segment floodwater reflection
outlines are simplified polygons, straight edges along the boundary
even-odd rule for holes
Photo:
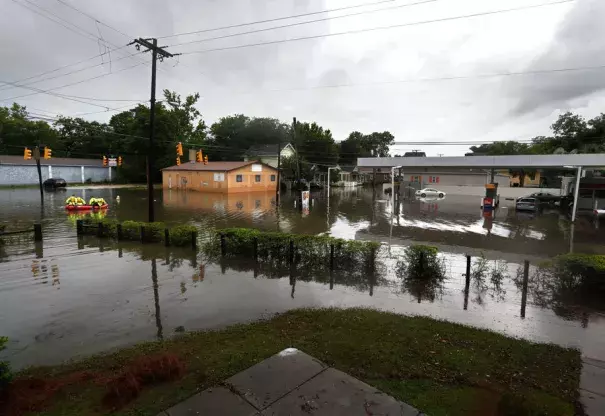
[[[44,240],[40,245],[30,242],[0,246],[0,329],[10,338],[9,349],[2,352],[16,368],[34,364],[46,364],[119,347],[143,340],[164,339],[184,330],[207,329],[257,319],[298,307],[370,307],[399,313],[425,315],[486,328],[537,341],[579,346],[586,355],[605,360],[605,308],[592,287],[584,282],[538,273],[538,263],[555,255],[569,252],[573,241],[573,252],[605,253],[604,238],[591,224],[580,222],[573,228],[555,212],[529,219],[503,208],[489,221],[480,216],[476,199],[453,195],[429,207],[411,201],[393,202],[379,191],[357,189],[332,191],[328,210],[326,194],[313,193],[313,206],[306,217],[294,204],[295,194],[283,193],[279,208],[275,206],[274,194],[236,196],[157,191],[156,216],[168,224],[191,223],[206,231],[227,227],[240,227],[378,241],[383,244],[371,271],[363,261],[340,260],[331,265],[326,256],[312,260],[296,253],[291,265],[285,246],[282,255],[259,256],[257,261],[245,253],[218,256],[154,244],[127,243],[87,236],[75,238],[75,217],[67,215],[62,207],[63,197],[44,201]],[[25,190],[9,194],[0,193],[0,220],[18,227],[39,216],[39,194]],[[113,203],[105,215],[122,220],[145,220],[145,190],[86,190],[87,194],[113,200],[120,194],[120,205]],[[404,252],[413,242],[438,247],[439,274],[422,260],[422,273],[410,268]],[[523,285],[516,273],[527,259],[531,263],[525,319],[521,310]],[[467,254],[472,256],[470,277],[466,276]]]

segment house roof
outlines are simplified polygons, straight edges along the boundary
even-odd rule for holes
[[[249,156],[272,156],[277,157],[278,151],[277,153],[278,144],[264,144],[262,145],[254,145],[249,148],[246,153]],[[292,148],[291,144],[287,143],[281,147],[282,152],[286,147]]]
[[[97,159],[69,158],[54,157],[48,160],[41,158],[39,163],[43,166],[82,166],[103,167],[101,158]],[[23,156],[17,155],[0,155],[0,165],[4,165],[8,164],[15,165],[36,165],[36,162],[33,158],[29,160],[23,159]]]
[[[164,171],[222,171],[220,172],[230,171],[254,164],[259,164],[272,169],[276,169],[266,164],[256,161],[209,161],[207,165],[202,163],[193,163],[187,162],[162,169]]]

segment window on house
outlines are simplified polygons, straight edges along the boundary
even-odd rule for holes
[[[429,183],[439,183],[439,177],[433,176],[429,176]]]
[[[255,175],[255,182],[261,182],[261,175]]]
[[[243,182],[243,175],[239,174],[241,175],[236,175],[236,182]]]
[[[224,180],[224,173],[214,173],[214,181],[217,182],[223,182]]]
[[[275,182],[276,180],[276,175],[271,175],[270,180],[272,181],[270,182]]]

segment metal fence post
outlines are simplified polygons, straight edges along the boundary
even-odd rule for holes
[[[170,246],[170,236],[169,229],[167,228],[165,228],[164,233],[165,246]]]
[[[34,241],[43,241],[42,226],[40,223],[36,223],[35,225],[34,223]]]
[[[291,266],[294,262],[294,244],[293,240],[290,240],[289,245],[289,262]]]
[[[123,239],[123,235],[122,224],[117,224],[116,229],[117,233],[117,237],[118,241],[122,240]]]
[[[226,255],[226,248],[225,235],[222,233],[220,233],[220,241],[221,251],[221,255],[224,256]]]
[[[103,223],[101,222],[98,223],[97,232],[97,237],[101,238],[103,235]]]
[[[467,310],[468,306],[468,300],[470,285],[471,262],[471,256],[467,254],[466,258],[467,262],[466,263],[466,274],[465,279],[464,300],[464,310]]]
[[[83,234],[84,227],[83,220],[79,219],[76,222],[77,235],[79,236]]]
[[[140,229],[140,237],[141,243],[144,243],[146,238],[145,231],[145,226],[141,226]]]
[[[334,243],[330,244],[330,272],[332,272],[334,268]]]

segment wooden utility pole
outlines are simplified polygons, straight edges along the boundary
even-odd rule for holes
[[[279,206],[280,195],[281,167],[281,140],[278,144],[278,154],[277,175],[277,180],[276,199],[276,206]]]
[[[41,156],[40,151],[40,146],[36,146],[33,151],[33,155],[36,161],[37,169],[39,180],[39,186],[41,201],[41,205],[44,206],[43,187],[41,169],[40,160]]]
[[[129,44],[134,44],[139,51],[141,46],[152,52],[151,96],[150,101],[150,122],[149,145],[147,159],[147,172],[148,204],[148,221],[153,223],[155,218],[154,213],[154,201],[153,178],[155,171],[154,165],[155,159],[154,139],[155,137],[155,112],[156,74],[156,63],[159,55],[160,62],[165,58],[170,58],[177,55],[168,52],[162,48],[157,46],[157,38],[147,38],[149,39],[138,38]]]
[[[297,121],[296,117],[293,117],[292,131],[294,146],[296,154],[297,168],[297,184],[299,187],[300,183],[300,160],[299,149],[297,144],[296,129]]]

